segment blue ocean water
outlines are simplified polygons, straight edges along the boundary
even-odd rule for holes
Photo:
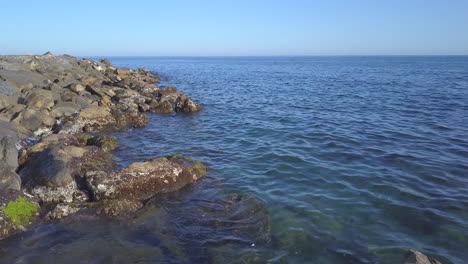
[[[200,113],[190,114],[151,115],[148,127],[118,134],[121,146],[116,153],[116,163],[121,166],[152,157],[182,154],[208,164],[211,170],[207,178],[177,194],[163,198],[133,221],[139,228],[124,226],[111,220],[95,223],[90,231],[88,225],[70,227],[63,224],[44,227],[15,244],[15,251],[25,260],[35,259],[40,263],[53,259],[69,260],[72,255],[88,263],[279,263],[399,263],[406,249],[415,248],[446,263],[468,263],[468,57],[352,57],[141,57],[137,58],[121,57],[109,58],[115,66],[132,68],[145,67],[161,74],[162,84],[174,86],[205,107]],[[226,206],[225,195],[237,192],[246,202],[234,213],[238,218],[215,213],[217,206]],[[269,220],[269,228],[262,229],[264,221],[266,214]],[[271,236],[267,239],[258,239],[267,233]]]

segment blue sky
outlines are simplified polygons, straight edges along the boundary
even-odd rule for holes
[[[0,54],[44,53],[49,50],[57,54],[67,53],[79,56],[110,56],[114,55],[143,56],[161,56],[283,55],[411,55],[468,54],[468,0],[330,0],[324,1],[302,0],[262,0],[210,1],[206,0],[186,1],[178,0],[152,1],[140,0],[86,1],[32,1],[10,0],[1,2],[0,12],[3,25],[0,35]]]

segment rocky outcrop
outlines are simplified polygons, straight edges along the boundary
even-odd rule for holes
[[[103,135],[92,136],[87,134],[53,134],[46,137],[23,153],[20,159],[20,173],[23,184],[23,189],[34,196],[41,204],[53,204],[54,209],[46,214],[46,218],[62,218],[86,208],[94,208],[98,214],[106,213],[116,215],[135,211],[143,206],[142,202],[158,194],[177,190],[203,177],[207,172],[207,168],[202,164],[194,160],[177,155],[164,158],[151,159],[143,162],[138,162],[120,170],[114,170],[111,150],[118,145],[115,137]]]
[[[159,78],[146,69],[115,68],[108,60],[94,61],[65,55],[57,57],[48,51],[45,55],[9,56],[0,56],[0,239],[25,229],[31,224],[48,219],[59,219],[82,211],[113,215],[127,214],[140,209],[144,201],[158,194],[177,190],[197,180],[206,174],[206,167],[199,162],[179,156],[146,160],[119,170],[114,169],[112,151],[118,147],[117,137],[95,133],[107,131],[118,131],[145,126],[148,121],[146,113],[195,112],[202,108],[184,94],[171,87],[161,88],[157,86]],[[92,136],[83,132],[93,132]]]
[[[408,250],[405,254],[403,264],[440,264],[442,263],[438,261],[430,257],[429,257],[418,251],[411,249],[412,250]]]
[[[126,129],[130,127],[141,127],[147,124],[146,112],[160,113],[181,112],[195,112],[202,108],[185,95],[172,88],[161,89],[155,84],[160,80],[147,69],[134,70],[125,68],[117,68],[111,65],[107,59],[99,62],[68,56],[57,56],[48,54],[40,56],[0,56],[0,116],[5,113],[7,121],[12,120],[20,131],[26,134],[33,134],[40,135],[52,130],[56,133],[75,133],[85,131],[117,131]]]
[[[152,159],[141,162],[134,163],[122,170],[110,173],[89,171],[85,176],[89,190],[92,194],[93,200],[114,199],[146,200],[159,193],[163,193],[177,190],[188,184],[192,183],[206,174],[207,168],[202,164],[196,161],[178,155],[165,158]]]

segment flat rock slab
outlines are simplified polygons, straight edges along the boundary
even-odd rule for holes
[[[5,95],[8,96],[12,96],[17,94],[18,93],[18,89],[8,82],[0,79],[0,93]]]
[[[207,167],[199,162],[177,155],[166,158],[151,159],[143,162],[134,163],[127,167],[119,171],[108,174],[101,172],[89,172],[86,176],[87,181],[95,200],[126,198],[124,199],[144,200],[148,199],[159,193],[164,193],[177,190],[188,184],[192,183],[204,176],[207,172]]]

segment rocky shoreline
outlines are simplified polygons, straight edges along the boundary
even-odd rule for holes
[[[184,94],[171,87],[158,87],[159,78],[146,69],[134,70],[114,67],[108,60],[94,61],[66,55],[60,56],[47,53],[40,56],[33,55],[17,56],[0,56],[0,240],[25,230],[29,227],[53,219],[58,219],[74,214],[84,213],[89,214],[121,215],[133,212],[141,208],[144,201],[158,194],[176,190],[199,179],[206,174],[207,168],[199,162],[177,155],[138,162],[120,170],[113,169],[112,150],[118,146],[117,139],[98,132],[119,131],[146,126],[148,119],[146,113],[196,112],[203,108]]]
[[[145,68],[135,70],[115,67],[106,59],[98,61],[82,59],[67,55],[57,56],[48,52],[44,55],[0,56],[0,240],[24,231],[33,226],[62,218],[76,216],[102,215],[116,217],[124,217],[130,215],[143,207],[145,202],[158,194],[175,191],[198,180],[207,173],[207,167],[200,162],[177,155],[156,158],[134,163],[120,170],[114,168],[112,151],[118,147],[118,138],[101,133],[144,127],[148,122],[147,113],[197,112],[203,108],[187,96],[172,87],[158,87],[159,77]],[[415,250],[408,250],[402,263],[436,264],[441,263]],[[269,230],[268,219],[261,217],[261,229]],[[228,202],[243,203],[237,195]]]

